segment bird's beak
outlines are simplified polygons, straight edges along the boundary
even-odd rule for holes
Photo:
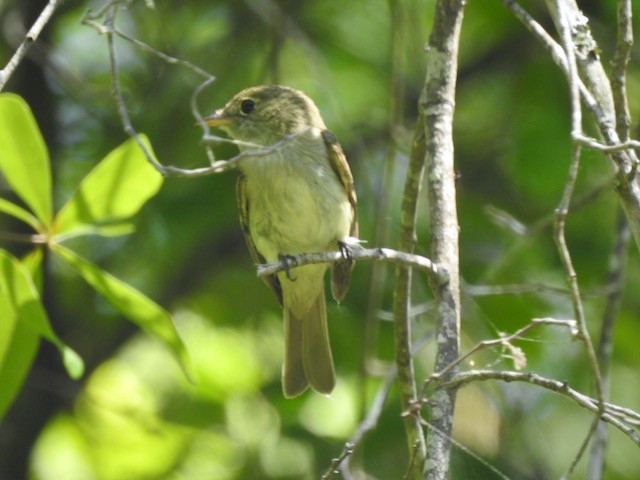
[[[205,123],[213,127],[223,127],[231,121],[230,117],[224,115],[223,111],[221,110],[216,110],[213,114],[208,116],[204,118]]]

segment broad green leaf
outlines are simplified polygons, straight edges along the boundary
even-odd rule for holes
[[[0,198],[0,212],[10,215],[24,222],[30,226],[36,231],[38,231],[41,229],[41,225],[37,218],[29,212],[21,207],[5,199]]]
[[[3,250],[0,250],[0,281],[9,295],[12,304],[17,312],[19,321],[30,327],[33,331],[52,343],[59,351],[68,374],[71,378],[77,379],[83,375],[84,365],[81,358],[70,348],[61,341],[55,333],[52,328],[45,310],[41,302],[39,294],[29,271],[26,266]],[[35,255],[34,262],[38,261],[38,254]]]
[[[74,380],[82,375],[84,368],[82,361],[75,352],[61,342],[53,331],[27,268],[4,250],[0,250],[0,386],[0,417],[4,414],[19,390],[33,361],[41,336],[50,341],[59,349],[68,373]]]
[[[170,314],[156,303],[128,284],[106,272],[69,249],[59,244],[53,244],[52,249],[59,257],[73,268],[99,293],[126,317],[143,329],[163,342],[174,354],[189,380],[193,378],[190,358],[186,349],[175,328]]]
[[[0,169],[10,185],[40,221],[47,227],[51,225],[52,215],[51,184],[51,176],[48,152],[36,122],[26,102],[17,94],[0,94],[0,160]]]
[[[7,266],[2,255],[0,257],[0,303],[0,386],[0,421],[4,416],[6,412],[13,402],[23,383],[35,357],[39,343],[39,335],[24,322],[20,321],[19,313],[13,301],[5,273]]]
[[[55,230],[57,234],[68,234],[71,230],[85,229],[87,224],[98,225],[123,221],[137,213],[147,200],[157,193],[162,183],[162,177],[150,164],[134,139],[130,139],[108,154],[83,180],[74,194],[62,208],[55,220]],[[149,152],[153,155],[151,147],[145,136],[141,135],[140,138]]]

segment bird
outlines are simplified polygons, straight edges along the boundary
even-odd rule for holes
[[[353,266],[350,252],[358,243],[357,200],[352,173],[342,148],[335,136],[328,130],[315,103],[302,91],[280,85],[261,85],[244,89],[232,97],[225,106],[204,118],[207,124],[222,130],[235,140],[242,154],[236,191],[241,228],[253,261],[258,264],[282,262],[284,271],[263,278],[283,308],[285,349],[282,376],[283,395],[287,398],[297,397],[310,387],[320,394],[328,395],[333,391],[336,381],[327,321],[324,279],[328,264],[314,264],[296,268],[292,258],[298,254],[341,250],[343,259],[331,265],[331,292],[337,302],[342,301],[347,291]]]

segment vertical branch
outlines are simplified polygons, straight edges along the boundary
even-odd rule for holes
[[[612,333],[622,297],[622,285],[630,235],[630,230],[622,212],[619,212],[617,222],[617,237],[610,263],[610,269],[607,285],[614,287],[607,298],[598,347],[597,356],[602,375],[603,402],[607,400],[609,380],[609,368],[612,352]],[[630,128],[630,117],[626,89],[626,72],[633,43],[632,13],[630,0],[618,0],[617,17],[617,36],[616,49],[612,63],[611,85],[614,102],[616,121],[616,131],[621,141],[628,141]],[[605,456],[608,435],[607,427],[604,422],[600,421],[597,426],[589,460],[587,475],[588,480],[597,480],[601,478],[604,470]]]
[[[373,245],[384,245],[389,243],[388,212],[389,200],[392,194],[392,188],[398,150],[395,132],[401,124],[403,116],[404,78],[402,74],[404,69],[403,54],[405,27],[404,0],[389,0],[392,21],[391,36],[391,66],[389,132],[389,143],[385,157],[383,173],[376,196],[375,216],[376,220]],[[387,266],[379,263],[373,263],[368,288],[368,302],[364,328],[364,342],[362,365],[362,370],[365,374],[371,370],[371,359],[375,358],[375,350],[378,326],[378,314],[381,304],[387,271]]]
[[[432,277],[431,281],[437,307],[437,325],[436,329],[437,347],[435,370],[439,372],[458,357],[460,312],[459,283],[458,224],[457,216],[452,128],[455,100],[455,89],[457,77],[457,57],[465,0],[439,0],[436,4],[433,28],[429,41],[424,97],[427,173],[430,211],[431,253],[433,260],[447,272],[449,278],[447,282],[438,282]],[[428,457],[425,470],[425,479],[446,479],[449,475],[449,464],[454,407],[456,391],[437,387],[431,399],[432,410],[427,438]],[[456,373],[452,370],[448,375]]]
[[[394,304],[394,324],[395,332],[397,377],[401,400],[402,411],[410,411],[416,398],[416,388],[411,346],[411,317],[410,313],[411,299],[412,269],[400,263],[396,268],[395,275]],[[414,133],[409,164],[404,190],[400,216],[400,232],[399,247],[401,251],[413,253],[416,241],[417,205],[425,167],[425,153],[426,149],[424,129],[425,123],[424,112],[420,109]],[[409,452],[416,451],[418,458],[417,464],[421,467],[417,471],[421,470],[426,456],[426,448],[419,413],[414,413],[403,417]]]
[[[574,142],[570,167],[568,177],[560,203],[556,211],[556,241],[565,270],[573,307],[581,337],[585,344],[593,375],[598,400],[602,402],[602,388],[600,371],[594,349],[587,328],[576,275],[566,243],[564,232],[566,217],[573,192],[578,171],[581,148],[578,142]],[[570,11],[563,5],[564,0],[552,0],[551,10],[561,35],[563,45],[567,58],[567,75],[570,88],[571,106],[571,122],[572,138],[582,136],[582,117],[579,88],[579,80],[571,26]]]
[[[611,290],[607,297],[598,345],[597,356],[602,373],[603,395],[603,400],[606,401],[608,396],[609,374],[609,368],[613,349],[612,338],[614,326],[621,305],[624,274],[630,240],[630,231],[623,212],[619,208],[617,216],[616,240],[610,261],[607,288]],[[605,452],[607,441],[607,426],[604,421],[600,421],[596,430],[589,460],[587,475],[588,480],[598,480],[602,478],[604,468]]]
[[[600,369],[593,345],[588,331],[576,273],[566,242],[565,231],[566,220],[578,173],[581,151],[580,143],[573,141],[572,153],[567,181],[559,204],[556,210],[555,233],[555,240],[565,272],[566,279],[579,332],[579,337],[584,343],[594,381],[598,403],[598,412],[585,439],[570,466],[567,473],[571,473],[584,453],[591,437],[595,431],[600,417],[604,411],[602,379]],[[582,135],[582,113],[580,99],[578,68],[576,58],[576,49],[580,55],[581,45],[575,44],[572,33],[576,31],[575,26],[576,22],[582,24],[584,20],[579,17],[580,13],[576,12],[565,6],[565,0],[553,0],[548,3],[560,34],[564,50],[567,57],[567,74],[570,90],[571,112],[571,134],[573,139],[577,138]]]
[[[612,75],[611,82],[616,118],[616,129],[620,140],[624,142],[629,139],[630,121],[630,116],[626,91],[626,72],[631,53],[631,49],[633,45],[633,36],[631,0],[618,0],[617,19],[618,26],[617,31],[616,49],[612,62]]]

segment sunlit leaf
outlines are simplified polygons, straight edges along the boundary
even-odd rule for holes
[[[0,411],[1,420],[13,402],[23,383],[34,359],[39,343],[39,335],[25,323],[20,321],[19,314],[13,300],[6,277],[7,269],[13,267],[6,262],[5,256],[0,252],[0,298],[0,356]]]
[[[42,292],[42,262],[44,253],[42,248],[35,248],[22,258],[21,259],[21,263],[26,267],[30,274],[32,280],[38,292]]]
[[[128,284],[101,269],[67,248],[55,243],[51,248],[59,257],[73,268],[99,293],[127,318],[160,340],[171,349],[188,378],[193,379],[190,359],[185,347],[176,330],[170,314],[156,303]]]
[[[83,374],[84,366],[80,357],[57,337],[50,326],[49,321],[29,272],[26,267],[4,250],[0,250],[0,383],[0,417],[3,415],[19,390],[33,361],[41,336],[50,341],[60,350],[65,367],[72,378],[78,378]]]
[[[137,213],[147,200],[157,193],[162,183],[162,177],[148,162],[142,150],[134,139],[130,139],[112,151],[85,177],[76,191],[60,211],[55,220],[55,230],[57,234],[68,234],[73,231],[86,228],[87,224],[99,225],[124,221]],[[141,135],[140,138],[149,152],[153,154],[151,146],[145,136]]]
[[[71,378],[76,379],[83,375],[84,365],[81,358],[58,338],[52,328],[29,270],[19,261],[3,250],[0,250],[0,277],[4,290],[8,292],[9,299],[14,308],[20,322],[31,328],[34,332],[52,343],[59,351],[68,374]]]
[[[39,230],[40,226],[38,219],[29,212],[21,207],[5,199],[0,198],[0,212],[10,215],[24,222],[30,226],[35,230]]]
[[[0,169],[8,182],[18,195],[33,212],[43,225],[50,226],[52,217],[51,182],[51,176],[48,152],[36,122],[26,102],[16,94],[0,94],[0,161]]]

